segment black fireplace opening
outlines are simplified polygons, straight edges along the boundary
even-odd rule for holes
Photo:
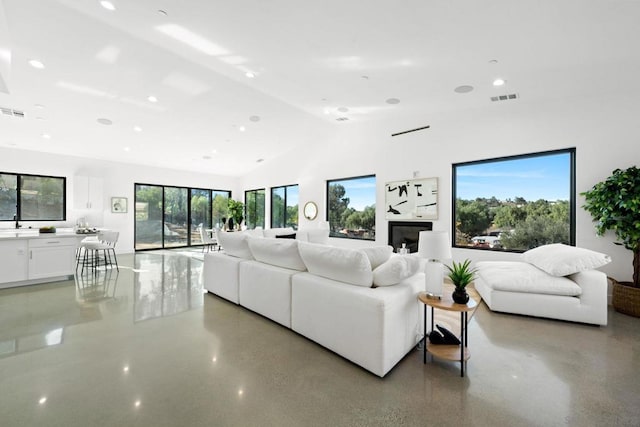
[[[433,222],[415,221],[388,221],[388,244],[393,247],[394,252],[398,252],[398,249],[401,248],[403,243],[405,243],[411,254],[418,251],[419,231],[431,231],[433,226]]]

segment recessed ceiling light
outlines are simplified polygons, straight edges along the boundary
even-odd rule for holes
[[[109,1],[103,0],[99,2],[100,3],[102,7],[110,11],[114,11],[115,9],[115,7],[113,3]]]
[[[98,117],[97,122],[104,125],[112,125],[112,120],[105,118],[99,118]]]
[[[468,93],[474,90],[473,86],[467,85],[462,85],[457,87],[453,90],[457,93]]]
[[[142,132],[142,128],[139,126],[134,126],[133,130],[136,132]]]
[[[385,102],[392,105],[400,103],[400,100],[396,98],[390,98],[385,101]]]
[[[217,154],[217,150],[216,149],[212,149],[211,152],[213,154]]]
[[[245,74],[247,78],[254,78],[257,76],[254,73],[249,71],[250,72],[246,72]]]
[[[362,75],[361,78],[367,80],[369,79],[369,76],[365,75]]]
[[[501,79],[502,78],[498,78],[494,80],[493,83],[494,86],[501,86],[505,84],[505,80]]]
[[[45,139],[49,139],[52,137],[49,134],[45,133],[44,133],[40,136]]]
[[[43,404],[46,403],[47,399],[46,397],[41,397],[38,402],[39,404]]]
[[[239,129],[240,132],[244,132],[246,130],[245,126],[240,126]]]
[[[346,107],[341,107],[337,108],[337,111],[342,112],[344,113],[349,111],[350,110]]]
[[[265,160],[262,158],[258,159],[257,158],[256,162],[259,163],[263,162]]]
[[[31,66],[37,69],[43,69],[45,68],[44,64],[40,61],[38,60],[32,59],[27,62],[31,65]]]
[[[497,64],[498,62],[498,60],[494,59],[493,59],[489,61],[489,64]]]
[[[249,120],[253,122],[259,122],[261,120],[260,116],[254,115],[249,117]]]
[[[123,149],[126,153],[127,152],[131,151],[131,148],[127,146],[128,147],[124,147]],[[125,371],[128,371],[128,367],[124,368],[127,370]]]
[[[149,96],[148,96],[147,100],[150,102],[154,103],[158,102],[158,100],[155,96],[151,95]]]
[[[159,9],[158,12],[158,14],[165,16],[167,16],[168,15],[166,11],[161,9]]]

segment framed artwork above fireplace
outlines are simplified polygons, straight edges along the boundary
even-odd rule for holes
[[[433,220],[438,218],[438,178],[429,178],[389,182],[385,184],[385,217],[389,220]]]

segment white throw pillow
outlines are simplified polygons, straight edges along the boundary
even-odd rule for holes
[[[371,287],[373,275],[370,262],[364,252],[354,249],[342,248],[299,241],[298,246],[301,257],[305,264],[308,271],[313,274],[334,280],[360,286]]]
[[[249,235],[239,232],[219,232],[217,235],[219,243],[227,254],[237,257],[245,259],[253,260],[254,258],[249,248],[248,241]]]
[[[611,262],[610,256],[583,248],[579,248],[558,243],[541,246],[522,253],[523,260],[554,276],[565,276],[579,272],[598,268]]]
[[[250,238],[248,242],[249,247],[254,258],[258,261],[268,264],[281,267],[299,271],[305,271],[306,267],[300,256],[298,249],[298,241],[291,239],[261,238]]]
[[[372,269],[374,270],[381,265],[388,261],[394,249],[390,246],[376,246],[374,247],[368,247],[360,249],[366,254],[371,264]]]
[[[376,286],[391,286],[397,284],[403,280],[416,274],[420,269],[420,258],[411,256],[397,256],[389,258],[389,260],[373,270],[373,284]]]
[[[296,231],[296,239],[300,241],[321,244],[329,244],[329,229],[300,229]]]

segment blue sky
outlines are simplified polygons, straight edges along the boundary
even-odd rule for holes
[[[518,159],[494,163],[483,163],[457,167],[456,171],[457,191],[457,198],[472,200],[478,197],[495,197],[500,200],[513,199],[517,197],[522,197],[528,201],[532,201],[540,199],[551,200],[569,200],[570,184],[570,153],[562,153],[558,154]]]
[[[376,190],[376,182],[375,177],[369,177],[356,180],[338,181],[334,181],[331,183],[343,185],[346,191],[346,197],[349,197],[350,201],[349,206],[357,210],[361,211],[367,206],[375,204]]]

